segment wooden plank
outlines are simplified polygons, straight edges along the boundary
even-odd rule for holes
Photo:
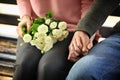
[[[16,4],[16,0],[0,0],[0,3],[5,3],[12,4]]]
[[[0,3],[0,14],[15,15],[18,16],[20,15],[18,7],[18,5],[12,4],[8,4]]]
[[[17,19],[20,17],[16,16],[8,15],[0,14],[0,23],[5,24],[17,25],[18,23]]]
[[[0,24],[0,35],[1,37],[12,38],[17,39],[18,37],[17,32],[16,34],[16,30],[17,26],[13,25]]]

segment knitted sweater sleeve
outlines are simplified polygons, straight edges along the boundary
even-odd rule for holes
[[[102,25],[106,19],[118,5],[120,1],[120,0],[94,0],[94,1],[91,7],[83,19],[81,19],[78,23],[76,30],[80,30],[84,31],[90,35],[88,36],[92,36],[96,30],[98,30]]]
[[[17,0],[17,4],[19,8],[20,13],[20,17],[24,16],[25,15],[31,16],[31,12],[32,10],[30,2],[30,0]]]

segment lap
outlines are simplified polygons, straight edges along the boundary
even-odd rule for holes
[[[116,78],[119,78],[120,80],[120,77],[117,75],[120,75],[120,64],[119,66],[120,62],[120,34],[115,34],[117,35],[113,35],[109,37],[103,41],[96,45],[89,51],[87,55],[83,57],[77,62],[75,64],[72,68],[68,76],[68,79],[73,78],[71,77],[73,74],[74,78],[72,79],[76,80],[81,78],[81,76],[85,77],[86,75],[86,79],[84,80],[87,80],[88,77],[89,80],[93,80],[89,78],[92,77],[98,80],[119,80]]]
[[[47,65],[48,65],[50,66],[48,67],[53,66],[52,68],[56,68],[54,67],[59,68],[65,68],[65,63],[67,67],[68,66],[70,66],[68,65],[73,66],[69,64],[73,64],[71,62],[67,60],[68,54],[69,52],[68,47],[71,41],[73,34],[71,34],[67,37],[68,38],[64,40],[55,44],[53,48],[42,56],[41,61],[40,59],[40,64],[38,65],[42,65],[43,63]],[[66,70],[70,68],[69,67],[67,68],[66,66]]]

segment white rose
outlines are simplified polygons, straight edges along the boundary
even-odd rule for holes
[[[30,34],[25,34],[23,37],[24,42],[28,43],[29,42],[31,41],[32,37]]]
[[[64,40],[64,36],[60,36],[62,37],[58,38],[58,41],[60,41]]]
[[[67,31],[63,31],[62,35],[63,35],[65,39],[69,34],[69,32]]]
[[[39,40],[41,39],[36,39],[35,41],[35,45],[38,49],[42,50],[44,47],[45,43],[43,39]]]
[[[57,39],[61,37],[62,35],[62,30],[60,29],[54,29],[52,32],[54,38],[58,38]]]
[[[50,50],[53,46],[53,42],[51,37],[49,36],[48,35],[45,39],[45,45],[43,49],[43,52],[46,52]]]
[[[65,22],[59,22],[58,27],[60,29],[65,30],[67,27],[67,23]]]
[[[70,34],[69,33],[68,31],[62,31],[62,36],[57,40],[61,41],[65,39],[66,38],[68,38],[66,37]]]
[[[38,37],[38,33],[39,34],[37,31],[34,35],[34,37]]]
[[[48,31],[48,26],[44,24],[43,24],[39,26],[37,30],[38,30],[39,33],[47,33]]]
[[[40,39],[44,39],[47,35],[48,34],[40,33],[39,33],[37,38]]]
[[[57,41],[57,39],[51,35],[51,36],[53,43],[56,43]]]
[[[30,43],[33,47],[34,46],[36,45],[36,41],[35,40],[31,40]]]
[[[50,24],[50,28],[53,29],[57,27],[57,22],[53,21],[55,22],[51,22]]]
[[[49,25],[51,21],[51,19],[47,19],[46,18],[45,23]]]

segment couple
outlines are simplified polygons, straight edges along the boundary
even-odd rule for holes
[[[18,26],[17,31],[17,32],[20,37],[18,39],[17,53],[16,68],[14,78],[14,80],[66,80],[115,80],[119,80],[120,70],[119,62],[120,54],[120,31],[115,31],[114,35],[112,35],[105,40],[99,43],[92,48],[92,43],[97,34],[98,33],[94,33],[101,27],[105,20],[119,4],[120,0],[93,0],[95,1],[89,0],[74,0],[76,1],[70,0],[21,0],[17,0],[21,15],[20,14],[21,20],[21,21]],[[29,30],[31,23],[31,19],[33,19],[39,16],[40,17],[44,16],[44,15],[48,10],[52,10],[54,14],[53,14],[55,18],[65,21],[68,23],[68,30],[70,33],[68,37],[63,41],[55,44],[53,48],[50,51],[43,55],[34,47],[30,46],[30,44],[27,44],[22,47],[21,48],[19,44],[23,41],[21,37],[22,37],[21,26],[21,25],[25,24],[26,25],[28,30]],[[84,56],[83,57],[79,59],[79,58],[82,54]],[[119,24],[118,22],[118,27],[116,28],[119,28]],[[88,8],[90,10],[87,12]],[[77,61],[75,64],[73,62]]]

